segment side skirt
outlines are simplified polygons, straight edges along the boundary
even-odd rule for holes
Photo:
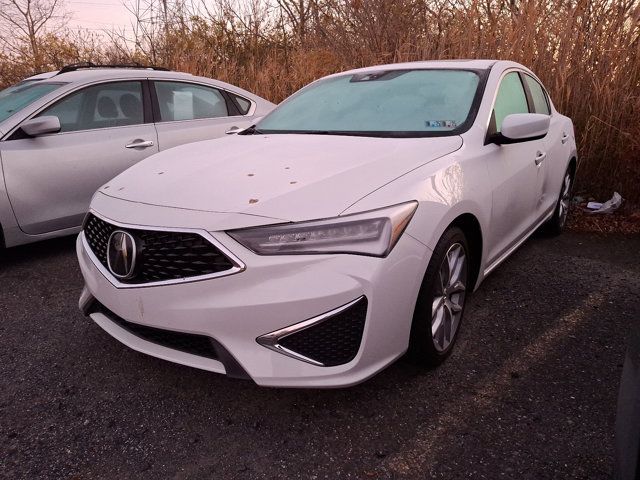
[[[516,243],[503,253],[503,254],[484,270],[483,276],[486,277],[497,267],[505,260],[527,240],[539,227],[551,218],[555,210],[555,205],[554,208],[547,214],[531,229],[522,236]]]

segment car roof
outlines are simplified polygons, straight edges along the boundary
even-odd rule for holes
[[[59,72],[57,71],[52,71],[48,72],[45,72],[34,75],[24,79],[23,81],[36,81],[48,79],[53,77]]]
[[[440,68],[463,69],[484,69],[491,68],[498,60],[484,59],[452,59],[450,60],[438,60],[418,61],[399,63],[395,63],[378,66],[367,67],[361,70],[375,69],[410,68]]]
[[[138,68],[125,68],[103,67],[97,66],[95,67],[79,67],[78,69],[67,71],[55,71],[38,74],[27,78],[22,81],[38,81],[47,80],[51,82],[57,82],[73,84],[81,84],[113,79],[129,79],[150,78],[159,79],[193,81],[216,84],[220,87],[238,91],[243,89],[219,80],[212,78],[198,76],[187,73],[162,69],[146,68],[142,67]]]
[[[378,72],[382,70],[424,69],[457,69],[480,70],[484,70],[492,68],[496,63],[506,63],[510,65],[522,67],[521,65],[511,62],[507,62],[494,59],[457,59],[455,60],[438,60],[418,61],[378,65],[355,69],[339,73],[334,75],[374,72]]]
[[[145,77],[181,79],[195,78],[191,74],[173,71],[157,70],[149,68],[130,68],[93,67],[89,68],[80,68],[76,70],[68,71],[52,72],[55,74],[45,78],[58,80],[62,82],[74,83],[79,82],[105,80],[113,78],[138,78]]]
[[[237,86],[212,78],[198,76],[182,72],[142,67],[138,68],[126,68],[102,67],[81,67],[76,70],[64,71],[65,70],[43,73],[24,80],[27,81],[34,81],[36,80],[52,82],[58,82],[70,84],[83,84],[107,80],[136,79],[145,78],[188,81],[210,84],[253,99],[254,101],[258,99],[265,100],[258,96]]]
[[[336,77],[343,75],[348,75],[379,72],[389,70],[434,69],[487,70],[490,70],[497,65],[500,70],[511,68],[518,68],[535,76],[528,68],[518,63],[508,60],[486,59],[453,59],[451,60],[438,60],[418,61],[377,65],[345,71],[329,75],[318,80]]]

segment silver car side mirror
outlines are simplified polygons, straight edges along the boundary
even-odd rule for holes
[[[543,138],[548,132],[550,124],[550,115],[528,113],[509,114],[503,120],[500,133],[492,136],[491,141],[498,144],[506,144],[523,142]]]
[[[240,128],[236,126],[229,127],[231,128],[224,133],[228,135],[236,134],[243,130],[243,129]]]
[[[43,116],[30,119],[26,121],[21,125],[21,129],[30,137],[36,137],[47,134],[58,133],[61,129],[61,125],[58,116]]]

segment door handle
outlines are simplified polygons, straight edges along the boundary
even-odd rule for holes
[[[564,144],[569,140],[569,135],[565,132],[563,132],[563,134],[561,138],[561,143]]]
[[[547,155],[545,152],[538,151],[536,154],[535,161],[536,166],[540,166],[541,164],[545,159]]]
[[[152,141],[136,140],[126,145],[125,144],[125,148],[131,149],[134,148],[145,148],[152,147],[155,143]]]

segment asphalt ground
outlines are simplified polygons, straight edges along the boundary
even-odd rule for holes
[[[494,272],[470,299],[460,339],[452,358],[435,370],[422,370],[401,360],[360,386],[341,390],[286,390],[261,388],[252,383],[181,366],[133,352],[107,335],[76,309],[83,281],[76,264],[73,237],[8,250],[0,254],[0,476],[12,479],[134,479],[356,478],[609,479],[613,468],[613,432],[616,398],[629,324],[640,319],[640,238],[569,233],[557,238],[534,237]]]

